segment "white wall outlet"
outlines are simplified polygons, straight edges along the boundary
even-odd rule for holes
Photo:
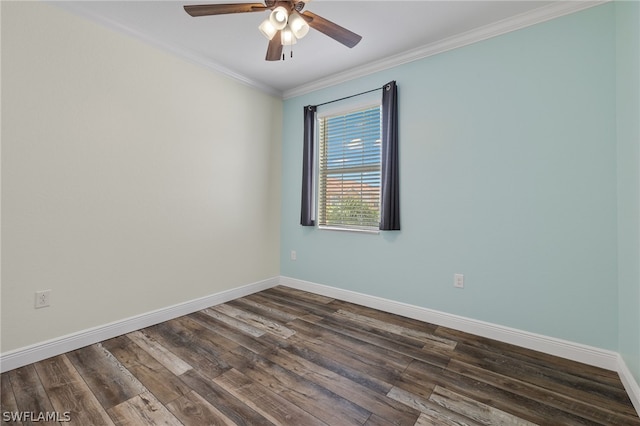
[[[464,275],[462,274],[456,274],[458,273],[454,274],[454,287],[457,288],[464,288]]]
[[[297,259],[297,255],[296,251],[292,250],[290,254],[290,258],[292,261],[296,261]]]
[[[36,309],[50,306],[50,302],[51,290],[45,290],[41,291],[37,291],[35,294],[35,307]]]

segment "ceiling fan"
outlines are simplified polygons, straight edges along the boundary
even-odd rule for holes
[[[297,40],[305,36],[311,27],[319,31],[350,48],[354,47],[361,40],[361,36],[309,11],[302,12],[307,0],[298,1],[292,0],[265,0],[265,3],[236,3],[226,4],[192,5],[184,6],[185,11],[193,17],[239,13],[271,11],[268,17],[260,24],[259,29],[269,41],[266,57],[266,61],[276,61],[285,58],[282,54],[283,46],[295,44]]]

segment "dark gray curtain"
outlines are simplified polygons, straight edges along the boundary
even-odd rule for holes
[[[396,82],[392,81],[383,87],[382,102],[382,141],[381,184],[380,230],[400,230],[399,191],[398,124],[397,89]]]
[[[313,173],[315,125],[315,120],[316,106],[304,106],[304,127],[303,150],[303,165],[302,188],[301,215],[300,225],[305,226],[314,226],[313,213],[313,199],[314,195],[313,190]]]

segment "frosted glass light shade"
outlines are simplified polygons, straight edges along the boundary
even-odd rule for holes
[[[270,22],[276,30],[281,30],[287,25],[288,17],[288,11],[284,7],[280,6],[274,9],[271,13],[269,17]]]
[[[289,27],[293,33],[296,38],[299,39],[303,38],[308,32],[310,27],[306,21],[296,12],[294,12],[289,16],[288,23]]]
[[[277,29],[274,27],[269,18],[267,18],[262,22],[258,28],[262,33],[268,40],[272,40],[276,33],[277,33]]]
[[[284,46],[292,45],[297,43],[297,40],[294,34],[289,27],[288,25],[281,33],[281,44]]]

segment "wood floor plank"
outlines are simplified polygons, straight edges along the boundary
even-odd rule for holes
[[[635,415],[633,408],[630,404],[627,394],[618,388],[542,366],[529,364],[528,362],[479,348],[462,344],[455,350],[455,360],[490,372],[494,372],[503,376],[513,378],[562,395],[570,395],[572,399],[576,399],[593,406],[606,406],[613,412],[622,414]]]
[[[219,320],[203,312],[197,312],[190,315],[190,318],[198,322],[212,332],[218,334],[239,345],[247,348],[257,353],[265,353],[274,350],[274,342],[268,340],[268,336],[265,332],[261,332],[260,338],[257,338],[251,334],[246,333],[244,327],[237,328]]]
[[[407,368],[404,373],[416,377],[425,376],[440,386],[475,400],[494,407],[534,423],[541,424],[546,423],[568,425],[595,425],[596,423],[521,395],[513,393],[486,383],[446,369],[440,375],[432,376],[432,366],[415,359]]]
[[[19,411],[8,372],[0,374],[0,411],[3,415],[2,420],[3,424],[14,425],[18,426],[23,424],[20,420],[18,416]]]
[[[244,298],[253,302],[278,311],[282,312],[291,316],[295,318],[300,318],[309,314],[308,311],[299,307],[293,306],[290,304],[277,301],[271,298],[266,297],[261,293],[255,293],[251,295]]]
[[[358,323],[391,333],[401,336],[407,337],[421,341],[427,341],[433,344],[436,343],[442,344],[442,346],[448,349],[454,349],[457,343],[455,340],[450,339],[438,336],[434,334],[417,329],[413,329],[406,327],[393,324],[371,317],[347,311],[347,310],[340,309],[333,315],[338,318],[346,318],[354,322]]]
[[[300,315],[295,315],[274,307],[253,300],[249,298],[242,298],[226,303],[229,305],[272,320],[279,323],[285,324],[298,318]]]
[[[362,425],[370,415],[368,411],[317,384],[302,377],[265,358],[246,349],[239,347],[233,352],[240,358],[244,358],[248,362],[242,362],[237,369],[251,379],[272,391],[328,424],[355,425]]]
[[[179,326],[182,333],[186,336],[197,346],[202,348],[210,355],[217,358],[226,352],[236,347],[236,343],[218,334],[208,332],[205,326],[194,320],[189,316],[184,316],[172,320],[172,323]]]
[[[439,326],[415,319],[406,317],[399,315],[360,305],[355,304],[337,299],[335,299],[327,305],[337,310],[336,311],[341,309],[358,314],[371,317],[376,318],[387,323],[396,325],[412,329],[421,330],[425,332],[435,334],[436,330],[438,330]]]
[[[227,370],[229,366],[223,363],[212,354],[205,348],[199,347],[197,342],[189,331],[185,330],[176,323],[167,320],[167,322],[152,326],[142,330],[143,333],[161,344],[184,361],[210,378],[213,378]]]
[[[373,390],[384,394],[392,387],[391,383],[399,378],[399,371],[386,369],[377,370],[375,367],[365,363],[352,353],[338,348],[331,348],[319,341],[315,341],[311,338],[305,339],[304,335],[300,334],[293,337],[290,342],[291,346],[287,347],[287,350],[301,357],[309,360],[327,369],[335,372]]]
[[[589,401],[582,401],[574,397],[570,390],[566,393],[547,391],[533,384],[527,383],[521,380],[505,376],[453,359],[447,369],[483,382],[517,395],[525,396],[530,399],[589,420],[597,423],[622,425],[631,424],[637,419],[627,418],[627,414],[613,411],[611,405],[604,407],[598,408]]]
[[[416,396],[424,399],[428,399],[436,385],[440,383],[437,379],[443,374],[444,368],[435,366],[427,363],[422,363],[420,369],[412,368],[405,369],[398,380],[394,382],[394,387],[399,388]]]
[[[113,425],[112,421],[103,407],[88,386],[84,379],[71,363],[66,355],[60,355],[35,363],[34,366],[50,399],[55,410],[60,413],[69,412],[71,422],[65,424],[82,426],[89,425]]]
[[[482,424],[488,424],[500,426],[535,426],[535,424],[478,401],[456,393],[439,386],[436,386],[430,400],[452,412],[454,412]]]
[[[254,327],[275,335],[284,339],[289,338],[296,333],[282,324],[259,315],[254,314],[251,312],[240,309],[227,304],[218,305],[210,309],[232,317],[239,319]]]
[[[127,337],[148,353],[161,364],[175,375],[179,376],[192,368],[192,366],[185,362],[180,358],[168,350],[163,346],[147,335],[140,331],[135,331],[127,334]]]
[[[201,426],[205,425],[218,426],[235,426],[236,424],[219,410],[194,391],[190,392],[166,405],[168,410],[172,412],[184,426]]]
[[[493,424],[491,423],[483,423],[477,422],[466,416],[460,413],[452,411],[441,404],[440,405],[430,399],[433,393],[432,391],[426,399],[397,387],[393,387],[388,394],[389,397],[412,407],[421,412],[420,416],[415,424],[456,425],[461,425],[474,426],[484,424]]]
[[[262,329],[258,328],[248,324],[245,322],[217,311],[212,308],[208,308],[201,311],[201,312],[219,321],[250,335],[254,337],[260,337],[267,332]]]
[[[395,340],[389,337],[370,332],[364,328],[347,320],[338,321],[335,317],[327,317],[317,323],[318,325],[332,330],[339,334],[346,335],[397,353],[397,354],[431,363],[437,366],[444,367],[449,361],[451,354],[451,349],[440,346],[430,351],[426,351],[422,348],[418,348],[412,345],[399,340]]]
[[[208,378],[196,371],[192,370],[185,373],[181,378],[186,383],[205,400],[215,407],[237,425],[246,426],[273,426],[274,424],[269,420],[226,390],[214,381]]]
[[[289,424],[294,425],[317,426],[326,425],[321,421],[315,417],[263,386],[252,381],[243,374],[235,369],[232,369],[217,377],[214,381],[243,402],[276,424],[281,425]]]
[[[283,289],[276,287],[262,292],[261,295],[281,304],[285,304],[294,308],[301,309],[311,314],[317,315],[322,317],[330,315],[334,313],[335,309],[331,307],[328,303],[319,303],[315,300],[307,297],[295,297],[291,295],[294,294],[287,291],[292,289],[283,290]]]
[[[111,408],[107,411],[117,426],[138,426],[143,425],[154,426],[158,425],[175,426],[182,426],[182,423],[171,413],[149,392],[145,392],[134,397]]]
[[[412,425],[420,414],[416,410],[386,396],[386,394],[377,392],[368,387],[361,384],[331,370],[324,368],[304,357],[299,356],[289,351],[296,348],[292,347],[288,349],[282,349],[276,354],[269,355],[268,359],[288,370],[293,372],[305,378],[358,405],[395,425]]]
[[[121,336],[103,342],[103,346],[128,370],[163,404],[167,404],[172,401],[191,391],[189,387],[183,383],[180,379],[167,369],[154,358],[126,336]]]
[[[82,376],[89,387],[105,409],[109,409],[147,390],[134,375],[130,373],[118,360],[99,343],[67,353],[67,357]]]
[[[506,355],[513,359],[522,361],[543,367],[551,365],[569,374],[589,380],[594,380],[607,385],[619,388],[624,392],[624,387],[617,373],[612,371],[566,359],[521,347],[487,338],[440,326],[437,330],[435,334],[455,340],[465,344]]]
[[[462,416],[458,416],[457,418],[453,418],[446,413],[436,412],[430,413],[422,413],[416,422],[414,426],[482,426],[482,424]]]
[[[326,327],[324,320],[318,323],[309,323],[305,321],[297,320],[289,324],[290,327],[303,335],[308,340],[320,341],[328,343],[332,347],[351,353],[365,362],[377,368],[400,372],[405,369],[412,359],[411,357],[397,352],[380,345],[373,344],[367,341],[356,338],[351,335],[343,334],[334,329]]]
[[[320,305],[326,305],[330,303],[335,299],[333,298],[317,294],[301,290],[290,287],[281,286],[277,286],[263,292],[263,293],[280,294],[292,300],[297,300],[304,301],[315,304]]]
[[[387,341],[396,342],[417,349],[421,349],[425,346],[425,341],[416,338],[405,336],[389,330],[378,327],[376,327],[369,323],[364,321],[358,322],[355,317],[353,319],[349,318],[345,315],[340,316],[338,311],[330,317],[323,318],[323,323],[337,325],[336,329],[340,329],[339,324],[345,324],[349,329],[354,330],[356,334],[361,330],[366,333],[366,336],[370,336],[370,340],[376,341],[379,339],[386,339]],[[451,350],[450,345],[441,345],[449,351]]]
[[[12,384],[16,384],[12,388],[18,411],[33,413],[36,415],[43,413],[53,412],[54,408],[40,379],[34,366],[31,364],[11,371],[7,374]],[[29,420],[25,419],[22,423],[29,426],[33,423]]]
[[[372,414],[363,425],[364,426],[391,426],[394,424],[393,423],[375,414]]]

